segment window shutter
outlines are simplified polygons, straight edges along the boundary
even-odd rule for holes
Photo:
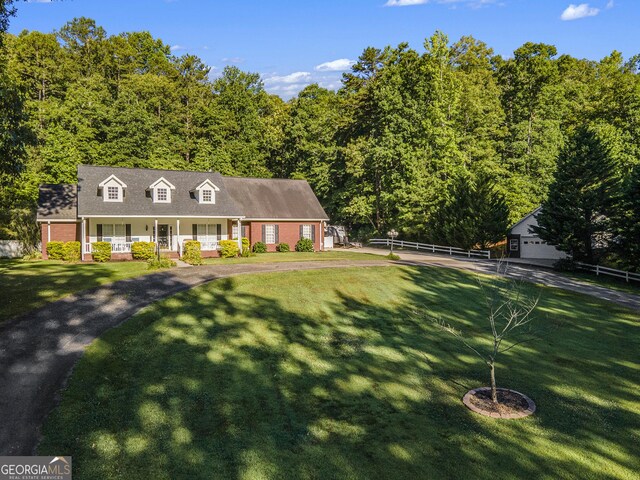
[[[304,225],[300,224],[302,225],[299,225],[299,239],[302,239],[304,234]]]
[[[221,234],[222,226],[221,224],[217,224],[216,227],[216,240],[219,241],[221,240]]]
[[[103,239],[102,228],[102,224],[98,224],[96,225],[97,229],[97,239],[98,241],[102,241]]]
[[[126,242],[131,242],[131,224],[126,224],[125,227]]]
[[[315,242],[315,225],[311,225],[311,238],[312,242]]]
[[[277,223],[275,226],[275,243],[278,244],[279,242],[279,226]]]
[[[262,226],[262,243],[266,243],[266,226],[264,223]]]
[[[197,240],[197,224],[192,224],[192,232],[193,240]]]

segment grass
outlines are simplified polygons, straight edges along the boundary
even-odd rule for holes
[[[79,291],[127,278],[150,273],[145,262],[119,262],[96,264],[92,263],[78,264],[68,264],[58,261],[34,261],[0,260],[0,290],[4,299],[0,304],[0,321],[19,315]]]
[[[75,369],[61,403],[46,422],[39,455],[73,454],[75,479],[350,478],[441,478],[632,479],[640,469],[640,362],[640,325],[637,314],[602,301],[561,290],[542,288],[537,321],[554,332],[540,340],[506,352],[497,371],[498,384],[527,393],[538,403],[536,415],[519,421],[493,420],[469,412],[459,400],[468,389],[487,384],[487,371],[480,361],[453,339],[412,314],[416,305],[468,332],[487,331],[479,288],[471,274],[447,269],[400,267],[370,267],[325,271],[305,271],[244,276],[212,282],[153,305],[93,343]]]
[[[351,251],[337,251],[336,250],[323,252],[288,252],[282,253],[276,252],[261,254],[257,254],[252,257],[226,258],[210,258],[204,259],[205,264],[215,265],[222,264],[240,264],[284,262],[307,261],[355,260],[383,260],[383,257],[378,255],[358,252],[357,250]]]
[[[640,295],[640,283],[632,281],[628,283],[623,279],[601,275],[596,277],[595,273],[583,272],[577,271],[579,272],[555,272],[574,279],[595,285],[601,286],[633,294]]]

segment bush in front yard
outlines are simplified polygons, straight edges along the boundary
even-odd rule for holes
[[[312,240],[307,238],[302,238],[296,243],[295,250],[298,252],[313,252],[314,248]]]
[[[105,262],[111,259],[111,242],[104,242],[92,242],[92,256],[94,261],[99,262]]]
[[[201,243],[196,240],[189,240],[184,243],[184,252],[182,258],[183,261],[191,265],[202,265],[203,263],[201,252]]]
[[[64,255],[63,249],[64,247],[64,242],[58,241],[52,241],[47,243],[46,248],[48,258],[52,260],[62,260]]]
[[[81,242],[77,241],[68,241],[70,242],[65,242],[62,248],[63,260],[67,262],[75,262],[80,260],[81,256]]]
[[[286,243],[282,242],[284,243],[280,243],[276,246],[276,250],[281,253],[290,252],[290,247],[288,243]]]
[[[229,258],[236,257],[240,253],[237,242],[236,240],[221,240],[220,243],[221,248],[220,252],[221,258]]]
[[[249,239],[246,237],[242,237],[241,242],[242,240],[242,249],[244,250],[246,249],[251,250],[251,247]]]
[[[253,246],[253,252],[256,253],[266,253],[267,249],[266,246],[266,244],[260,241],[257,241]]]
[[[147,263],[150,270],[163,269],[171,268],[176,266],[176,262],[172,261],[169,257],[163,256],[162,255],[160,259],[154,258],[150,259]]]
[[[136,241],[138,242],[133,242],[131,248],[132,258],[138,260],[149,260],[154,258],[156,250],[156,244],[153,242]]]

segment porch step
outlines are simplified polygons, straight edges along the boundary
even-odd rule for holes
[[[191,267],[193,266],[179,259],[174,259],[177,265],[177,267]]]

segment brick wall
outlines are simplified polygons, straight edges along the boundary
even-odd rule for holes
[[[283,222],[274,221],[272,222],[250,222],[249,235],[252,245],[258,241],[262,241],[262,225],[269,224],[274,224],[279,226],[279,234],[278,243],[288,243],[292,252],[296,244],[300,238],[300,225],[315,225],[315,238],[314,247],[315,251],[320,251],[320,241],[324,234],[322,227],[321,222]],[[267,249],[270,253],[276,251],[276,244],[267,244]]]
[[[41,238],[43,259],[47,259],[46,248],[47,241],[60,241],[64,242],[71,241],[80,241],[81,237],[81,223],[67,223],[53,222],[49,225],[44,221],[41,225]],[[50,238],[48,238],[48,230],[50,226]]]

